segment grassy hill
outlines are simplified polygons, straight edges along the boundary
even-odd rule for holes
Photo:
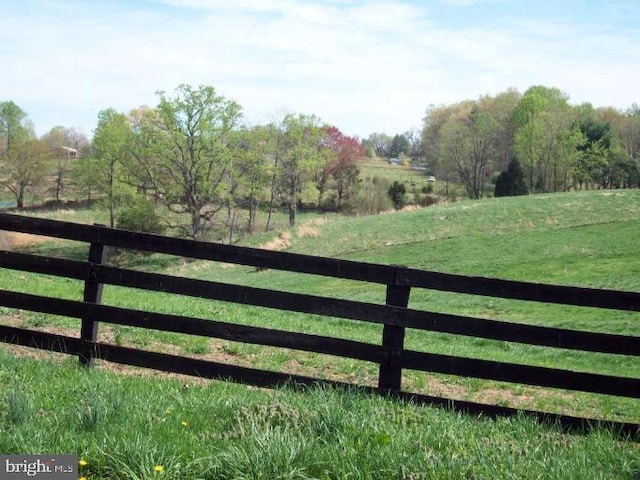
[[[53,366],[3,354],[0,370],[6,402],[0,411],[0,424],[6,433],[0,443],[0,451],[73,451],[90,458],[91,478],[122,478],[118,471],[131,478],[154,478],[154,463],[165,464],[165,478],[627,478],[640,473],[640,452],[633,446],[617,443],[604,432],[578,438],[522,419],[492,422],[322,390],[306,396],[287,391],[267,392],[215,382],[165,380],[162,375],[114,376],[106,365],[91,374],[75,368],[72,360],[55,360]],[[350,218],[327,215],[304,215],[297,227],[249,237],[244,242],[251,246],[265,245],[278,235],[291,251],[464,274],[560,284],[640,291],[640,190],[584,192],[459,202],[423,209],[369,217]],[[370,384],[375,376],[375,365],[346,359],[103,325],[100,336],[110,342],[253,366]],[[411,372],[402,379],[405,389],[456,398],[627,421],[640,422],[639,401]],[[417,290],[410,299],[410,307],[544,325],[635,335],[640,333],[639,314],[511,301]],[[339,319],[321,320],[310,316],[105,287],[104,303],[347,338],[378,343],[382,328]],[[638,359],[609,355],[592,355],[423,332],[408,332],[407,347],[423,351],[640,377]],[[277,285],[279,289],[384,303],[384,290],[367,284],[221,264],[170,259],[165,256],[125,257],[118,259],[142,269],[167,271],[174,274],[257,286]],[[81,283],[0,271],[0,288],[81,298]],[[2,322],[63,331],[77,331],[77,321],[4,310]],[[82,258],[87,251],[71,243],[46,242],[30,245],[29,250]],[[37,411],[70,425],[71,433],[47,425]],[[68,211],[51,214],[71,221],[80,214]],[[49,378],[50,390],[37,387],[42,378]],[[149,430],[148,438],[135,434]]]

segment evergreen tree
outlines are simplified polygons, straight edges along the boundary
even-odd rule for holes
[[[514,196],[529,194],[528,189],[526,184],[524,171],[521,165],[517,159],[514,156],[510,161],[507,167],[507,171],[501,172],[496,182],[494,194],[495,197]]]
[[[388,194],[392,201],[395,209],[398,210],[402,209],[407,203],[406,194],[406,188],[404,184],[397,181],[394,181],[388,191]]]

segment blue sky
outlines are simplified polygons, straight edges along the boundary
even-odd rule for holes
[[[636,0],[595,1],[591,0],[445,0],[417,1],[343,0],[5,0],[0,8],[0,101],[13,100],[28,113],[39,135],[58,125],[76,127],[91,137],[100,110],[110,107],[126,112],[141,105],[156,105],[158,89],[170,92],[180,83],[213,85],[219,93],[242,104],[247,124],[267,123],[287,113],[314,114],[350,135],[367,136],[373,132],[398,133],[420,127],[427,107],[497,94],[513,86],[522,92],[536,83],[559,88],[569,95],[571,103],[591,102],[595,106],[611,106],[623,109],[640,100],[640,3]]]

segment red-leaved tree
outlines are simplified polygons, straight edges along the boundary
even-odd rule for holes
[[[323,197],[328,187],[328,182],[332,177],[335,182],[337,201],[336,205],[339,210],[344,200],[348,198],[352,187],[356,184],[359,173],[357,162],[358,157],[364,156],[366,152],[357,138],[346,136],[335,126],[325,126],[323,130],[322,148],[328,151],[327,159],[322,170],[318,173],[317,186],[319,192],[318,205],[322,206]]]

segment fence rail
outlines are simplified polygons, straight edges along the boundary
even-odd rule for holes
[[[72,300],[0,290],[0,306],[81,319],[79,338],[0,325],[0,341],[77,355],[82,363],[90,364],[96,359],[210,378],[221,378],[259,386],[273,386],[286,382],[301,386],[320,382],[340,386],[351,386],[369,391],[436,405],[444,405],[490,416],[515,414],[517,409],[434,397],[402,391],[401,378],[405,369],[634,398],[640,398],[640,379],[466,358],[408,350],[403,347],[407,328],[557,348],[633,356],[640,356],[640,337],[589,332],[511,323],[407,308],[412,288],[421,288],[502,298],[640,312],[640,293],[550,285],[439,273],[415,269],[208,243],[7,214],[0,214],[0,229],[79,241],[90,245],[87,261],[69,260],[0,250],[0,268],[50,275],[84,281],[83,300]],[[129,348],[97,341],[99,323],[110,323],[332,355],[370,362],[379,365],[378,388],[349,384]],[[115,247],[374,283],[386,286],[385,304],[376,304],[186,278],[113,267],[105,264],[106,247]],[[114,285],[323,316],[375,323],[384,326],[380,344],[235,324],[217,320],[135,310],[100,304],[103,285]],[[640,424],[588,419],[526,410],[530,415],[571,427],[587,428],[594,423],[609,425],[622,435],[640,439]]]

